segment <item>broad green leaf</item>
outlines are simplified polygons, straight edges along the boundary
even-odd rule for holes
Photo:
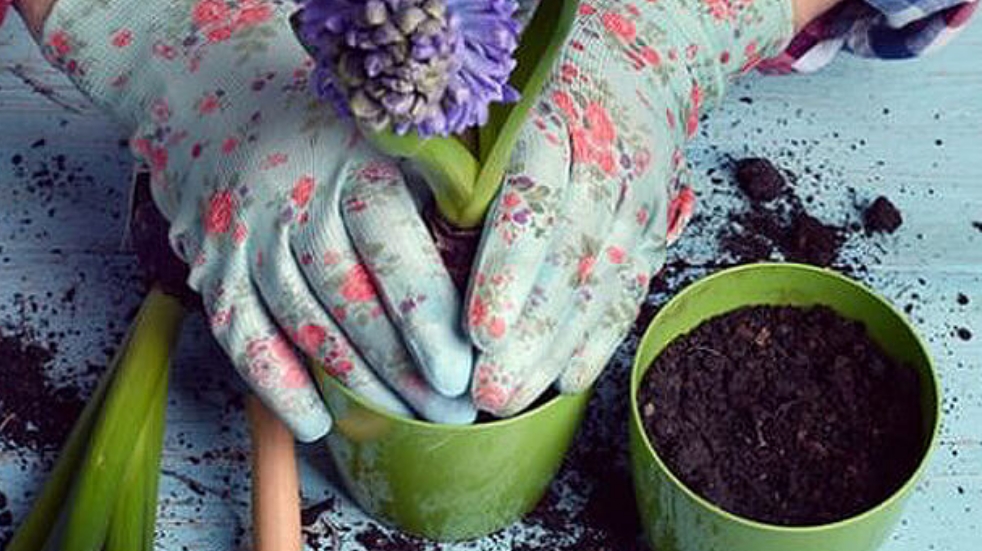
[[[538,97],[549,78],[570,33],[578,7],[578,0],[553,0],[540,3],[533,18],[523,34],[523,41],[518,54],[519,65],[513,77],[517,83],[525,83],[519,89],[522,95],[518,103],[505,107],[509,110],[499,130],[489,129],[485,134],[496,136],[485,158],[471,198],[463,212],[450,219],[461,227],[474,227],[481,223],[491,202],[496,195],[520,131]],[[486,141],[482,133],[482,146]],[[544,45],[539,40],[547,41]]]

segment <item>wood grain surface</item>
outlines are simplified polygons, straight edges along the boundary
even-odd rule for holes
[[[857,207],[883,193],[902,209],[905,224],[892,236],[851,235],[839,264],[908,312],[936,358],[943,385],[945,418],[939,449],[884,551],[976,551],[982,540],[982,101],[982,26],[977,22],[949,47],[921,61],[890,63],[844,58],[817,75],[750,79],[734,87],[726,101],[704,126],[690,153],[699,200],[698,215],[671,256],[666,288],[649,299],[655,306],[685,282],[728,263],[717,239],[731,212],[745,207],[726,168],[729,159],[750,154],[766,156],[797,175],[796,189],[814,215],[836,224],[857,221]],[[134,256],[120,246],[131,166],[122,131],[75,93],[68,82],[47,66],[19,22],[12,21],[0,31],[0,328],[26,331],[42,345],[57,347],[44,369],[59,384],[88,389],[118,342],[141,297]],[[586,425],[566,466],[539,511],[527,520],[493,536],[465,545],[441,546],[407,538],[372,523],[336,487],[325,451],[315,444],[300,449],[305,529],[311,549],[372,549],[623,549],[638,546],[633,507],[624,472],[625,380],[636,338],[628,338],[602,379]],[[157,547],[162,550],[220,550],[249,548],[248,440],[239,382],[197,317],[186,326],[173,376],[161,491]],[[15,447],[0,433],[0,488],[14,524],[22,517],[54,453]],[[0,386],[8,383],[0,357]],[[610,469],[594,469],[599,457]]]

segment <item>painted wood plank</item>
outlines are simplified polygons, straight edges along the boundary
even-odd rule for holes
[[[911,306],[911,318],[928,341],[942,375],[945,416],[941,445],[885,551],[972,550],[977,546],[982,498],[982,277],[982,234],[970,225],[982,215],[982,107],[976,99],[982,86],[982,28],[977,24],[947,49],[922,62],[887,64],[845,59],[815,76],[755,80],[737,86],[691,149],[690,158],[698,175],[702,215],[673,254],[696,265],[681,272],[678,280],[689,279],[720,260],[717,238],[725,211],[742,205],[727,178],[718,178],[727,155],[764,154],[799,176],[798,193],[815,195],[815,213],[835,223],[855,217],[855,204],[885,193],[905,211],[905,226],[889,238],[853,237],[845,254],[867,265],[860,277],[900,307]],[[65,79],[46,66],[19,24],[0,29],[0,128],[18,130],[0,133],[0,324],[16,323],[59,336],[59,354],[50,369],[57,378],[93,377],[80,366],[102,363],[140,298],[131,256],[117,246],[129,168],[120,128],[90,107]],[[238,395],[243,389],[198,318],[184,329],[169,406],[157,549],[243,549],[247,547],[248,503],[247,438]],[[361,550],[370,521],[336,487],[324,449],[310,445],[301,450],[305,504],[332,502],[324,516],[342,530],[342,549]],[[624,443],[596,426],[624,426],[623,389],[634,341],[629,338],[603,378],[585,435],[577,443],[577,453],[607,445],[615,459],[612,474],[622,473]],[[0,450],[0,490],[8,494],[12,514],[20,519],[51,455]],[[587,528],[579,513],[605,482],[599,478],[578,479],[566,472],[552,488],[566,503],[570,541]],[[488,550],[532,545],[551,531],[533,519],[473,544],[438,548]],[[67,173],[75,173],[75,181],[30,190],[33,173],[57,161],[64,154]],[[976,337],[962,341],[954,331],[969,328]],[[75,299],[62,305],[59,298],[74,287]],[[959,292],[970,298],[966,306],[955,302]],[[329,549],[329,540],[321,539],[318,548]]]

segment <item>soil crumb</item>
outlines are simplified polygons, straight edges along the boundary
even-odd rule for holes
[[[841,224],[828,223],[817,218],[808,208],[814,201],[812,195],[801,199],[794,188],[795,175],[783,172],[770,161],[760,157],[750,157],[734,162],[734,173],[737,185],[748,201],[747,209],[727,213],[728,224],[719,231],[718,240],[721,251],[738,264],[780,259],[826,267],[832,266],[862,270],[864,266],[842,266],[850,260],[842,258],[842,250],[849,237],[865,229],[866,236],[875,233],[893,233],[903,222],[901,213],[888,198],[881,196],[855,214],[849,213]]]
[[[765,202],[777,199],[785,189],[786,185],[785,178],[777,168],[767,158],[744,158],[736,162],[736,177],[740,188],[751,200]]]
[[[900,227],[903,221],[901,213],[895,205],[887,198],[883,196],[879,196],[868,206],[864,212],[864,223],[867,233],[885,233],[892,234]]]

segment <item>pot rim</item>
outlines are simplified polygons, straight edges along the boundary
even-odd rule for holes
[[[584,393],[591,393],[591,388],[577,394],[559,394],[537,407],[527,410],[516,416],[483,423],[459,424],[438,423],[397,415],[384,409],[350,389],[326,373],[319,372],[317,377],[321,385],[330,384],[341,392],[347,400],[354,402],[358,406],[390,422],[423,430],[454,435],[474,434],[506,429],[514,425],[522,424],[534,418],[548,413],[564,403],[580,399]],[[322,370],[318,362],[314,362],[313,369]]]
[[[703,497],[684,484],[664,462],[654,448],[645,430],[639,413],[637,395],[641,377],[648,367],[639,363],[640,355],[636,353],[632,362],[630,385],[630,412],[632,428],[638,432],[643,442],[645,450],[675,487],[701,507],[713,514],[751,529],[792,534],[805,534],[836,530],[851,524],[860,523],[879,514],[911,492],[918,482],[926,469],[939,437],[942,412],[941,407],[941,388],[937,370],[932,357],[924,341],[907,318],[891,303],[866,285],[833,270],[800,263],[760,262],[731,267],[701,278],[673,296],[650,322],[638,343],[638,349],[649,339],[654,328],[658,326],[663,314],[669,310],[668,306],[682,299],[707,283],[747,271],[764,271],[778,269],[807,272],[824,277],[835,279],[874,299],[905,326],[927,362],[931,385],[935,395],[934,420],[930,435],[917,467],[895,491],[874,506],[850,517],[829,523],[801,526],[785,526],[754,520],[728,511]]]

